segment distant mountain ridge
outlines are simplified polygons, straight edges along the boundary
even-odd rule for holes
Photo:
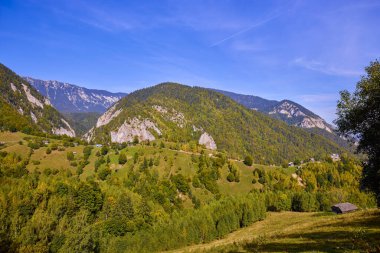
[[[263,113],[267,114],[274,118],[284,121],[290,125],[298,126],[299,127],[308,129],[317,128],[324,130],[330,133],[333,133],[333,127],[329,124],[322,118],[299,104],[290,100],[283,100],[279,101],[273,100],[269,100],[256,96],[239,94],[227,91],[219,90],[214,90],[227,96],[233,99],[233,100],[250,109],[259,111]]]
[[[103,90],[89,89],[75,85],[57,81],[46,81],[28,77],[23,77],[27,82],[37,89],[40,93],[48,98],[56,109],[62,112],[71,113],[96,112],[103,113],[113,104],[123,97],[127,95],[126,93],[114,93]]]

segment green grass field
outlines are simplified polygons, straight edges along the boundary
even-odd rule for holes
[[[379,252],[380,248],[380,210],[376,209],[370,209],[342,215],[336,215],[332,213],[302,213],[292,212],[268,213],[268,217],[264,220],[256,223],[246,228],[241,229],[230,234],[225,238],[206,244],[191,246],[170,252]]]

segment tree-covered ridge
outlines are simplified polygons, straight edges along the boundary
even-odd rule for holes
[[[220,151],[225,151],[233,157],[242,158],[246,155],[251,155],[257,163],[271,164],[275,163],[280,164],[297,158],[302,159],[313,157],[319,158],[331,153],[342,153],[343,149],[325,138],[288,125],[278,120],[273,119],[261,113],[250,110],[221,94],[211,90],[198,87],[193,87],[172,83],[165,83],[135,91],[119,101],[115,106],[114,111],[122,109],[121,113],[116,117],[112,119],[110,123],[95,129],[95,141],[110,142],[110,132],[118,129],[126,120],[138,117],[151,119],[162,132],[162,136],[155,136],[164,140],[182,143],[196,143],[201,135],[203,130],[211,135]],[[185,121],[184,127],[180,127],[160,112],[154,109],[155,105],[183,114]],[[202,131],[193,131],[195,127]]]
[[[0,129],[4,130],[21,131],[28,133],[35,133],[42,132],[53,133],[53,129],[63,129],[70,130],[70,127],[62,121],[63,118],[56,109],[52,107],[46,99],[24,80],[4,65],[0,64],[0,91],[1,107],[0,109],[2,113],[0,124]]]

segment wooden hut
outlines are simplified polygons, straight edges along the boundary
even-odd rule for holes
[[[335,205],[331,207],[332,211],[338,214],[342,214],[354,211],[356,211],[358,208],[354,205],[350,203],[346,202],[347,203],[340,203]]]

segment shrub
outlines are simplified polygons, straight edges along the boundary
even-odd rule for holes
[[[227,180],[230,182],[234,182],[235,180],[235,178],[234,173],[230,172],[227,177]]]
[[[108,151],[108,147],[104,146],[103,146],[100,151],[100,154],[103,155],[103,156],[107,154],[109,150]]]
[[[69,151],[68,153],[67,151],[67,160],[72,161],[74,160],[74,156],[73,152]]]
[[[124,165],[127,161],[127,158],[125,154],[124,153],[120,153],[119,156],[118,160],[119,164],[120,164]]]
[[[249,155],[245,157],[243,163],[244,161],[244,164],[248,166],[252,166],[253,162],[253,158]]]
[[[102,168],[99,170],[98,171],[98,175],[99,179],[104,180],[111,174],[111,170],[110,169],[106,167],[107,168]]]

